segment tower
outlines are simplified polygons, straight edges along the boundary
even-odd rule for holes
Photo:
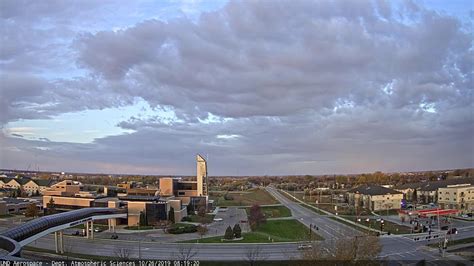
[[[208,187],[207,167],[207,163],[205,159],[200,155],[199,154],[196,156],[197,166],[197,196],[207,196],[208,194],[208,190],[207,185]]]

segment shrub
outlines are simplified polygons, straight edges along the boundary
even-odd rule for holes
[[[232,229],[234,237],[236,238],[240,238],[241,236],[242,231],[239,224],[235,224],[233,230]]]
[[[225,232],[224,238],[230,240],[231,238],[232,240],[234,236],[232,228],[229,226],[228,226]]]

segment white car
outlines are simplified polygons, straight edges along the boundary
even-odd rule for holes
[[[213,220],[216,222],[224,221],[223,220],[223,218],[214,218]]]
[[[300,250],[305,250],[312,249],[312,245],[310,244],[302,244],[298,245],[297,249]]]

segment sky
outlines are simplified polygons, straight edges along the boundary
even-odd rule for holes
[[[199,153],[208,158],[209,175],[257,175],[342,174],[381,171],[412,171],[474,167],[473,30],[474,7],[471,1],[390,1],[378,0],[312,1],[308,0],[242,1],[193,0],[127,1],[1,0],[0,5],[0,168],[12,169],[121,174],[195,175],[195,155]]]

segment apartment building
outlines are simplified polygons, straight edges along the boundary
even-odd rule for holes
[[[372,211],[386,210],[395,209],[400,209],[403,197],[403,193],[392,189],[374,185],[363,185],[349,190],[347,194],[348,198],[348,202],[356,208],[361,208],[368,209]]]
[[[456,185],[451,185],[444,188],[438,188],[438,202],[441,208],[446,209],[456,209],[463,213],[470,213],[474,211],[474,185],[468,184],[460,184]]]

